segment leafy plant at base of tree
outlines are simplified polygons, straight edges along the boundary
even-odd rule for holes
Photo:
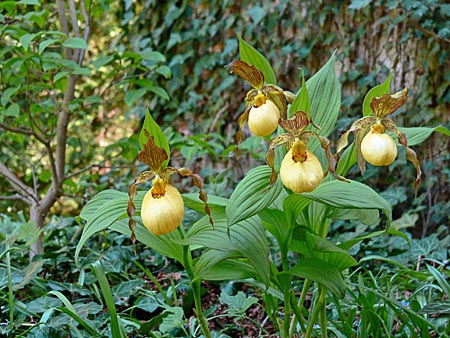
[[[392,209],[388,202],[368,186],[352,180],[342,181],[334,179],[329,174],[313,191],[297,194],[283,189],[280,179],[273,178],[273,170],[278,170],[282,157],[282,152],[273,155],[272,165],[253,168],[237,186],[229,199],[218,196],[208,196],[207,215],[191,225],[187,232],[182,226],[173,232],[161,235],[152,234],[143,227],[139,218],[134,216],[138,225],[131,227],[132,238],[149,246],[162,255],[175,259],[182,265],[191,280],[197,312],[204,336],[211,337],[206,319],[202,313],[199,290],[201,280],[229,280],[244,279],[262,286],[265,297],[273,297],[273,291],[278,292],[283,308],[270,313],[281,336],[288,337],[296,333],[298,324],[302,333],[309,337],[313,334],[314,326],[318,320],[324,337],[327,333],[326,301],[328,290],[337,298],[342,298],[348,288],[341,274],[358,262],[347,252],[350,248],[364,239],[384,235],[395,235],[410,241],[402,232],[389,227],[392,220]],[[321,141],[330,134],[337,120],[340,104],[339,84],[334,71],[334,55],[327,64],[301,87],[292,101],[290,111],[293,116],[292,109],[307,111],[309,118],[323,128],[314,133]],[[76,253],[76,260],[83,245],[93,234],[107,228],[127,234],[131,234],[126,222],[128,200],[126,194],[118,191],[108,191],[95,196],[83,210],[81,216],[86,222]],[[366,234],[339,244],[332,243],[327,239],[330,223],[337,211],[343,211],[341,217],[361,217],[360,210],[381,210],[386,217],[386,229]],[[264,57],[240,38],[241,58],[249,67],[259,65],[262,76],[252,69],[249,79],[258,78],[253,82],[257,88],[264,88],[260,80],[271,76],[270,67]],[[165,149],[168,154],[167,143],[158,127],[154,123],[149,129],[144,122],[143,132],[152,136],[154,145]],[[275,238],[280,251],[281,261],[279,265],[270,259],[266,232]],[[302,310],[307,292],[314,284],[317,288],[312,303],[310,316],[305,318]],[[134,198],[130,215],[142,213],[143,194],[135,192],[133,187],[130,196]],[[183,195],[186,206],[201,213],[206,213],[201,201],[191,195]],[[344,153],[336,168],[349,168],[355,164],[354,158]],[[292,282],[300,278],[303,282],[303,289],[298,299],[292,294]],[[317,142],[309,142],[308,148],[323,157]],[[166,158],[161,158],[154,168],[147,162],[152,170],[157,172]],[[290,263],[287,257],[295,253],[299,259],[294,263]],[[231,68],[241,74],[246,73],[246,68],[238,67]],[[387,94],[390,86],[384,86],[379,95]],[[194,259],[192,252],[200,249],[200,255]],[[429,134],[420,133],[419,140],[425,139]],[[294,123],[288,126],[291,132],[296,127]],[[449,134],[447,129],[440,127],[439,131]],[[327,149],[327,159],[332,160],[331,153]],[[270,91],[262,91],[261,93],[270,97]],[[302,131],[307,126],[300,123],[299,127]],[[247,100],[248,105],[255,104],[253,100]],[[276,93],[283,93],[282,89],[276,89]],[[211,227],[210,217],[215,221]]]

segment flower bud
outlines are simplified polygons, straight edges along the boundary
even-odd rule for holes
[[[280,112],[276,105],[271,101],[267,99],[263,104],[259,105],[255,105],[250,109],[248,118],[248,122],[249,128],[252,133],[257,136],[267,136],[272,134],[276,130],[278,125],[278,121],[280,117]]]
[[[281,180],[285,187],[296,193],[309,192],[313,191],[321,182],[323,178],[323,170],[320,162],[316,156],[305,148],[303,143],[300,143],[300,148],[298,145],[297,141],[285,156],[281,164],[280,173]],[[299,148],[304,150],[298,152]],[[293,155],[293,150],[297,153]]]
[[[376,128],[372,128],[370,132],[364,137],[361,143],[361,152],[364,159],[369,163],[375,166],[387,166],[393,163],[397,155],[397,147],[394,139],[390,136],[381,132],[381,134]]]
[[[153,187],[148,191],[144,197],[141,210],[141,218],[144,225],[149,231],[156,235],[162,235],[174,231],[180,224],[184,216],[184,203],[181,195],[176,188],[169,184],[161,184],[162,179],[156,178],[153,183]]]

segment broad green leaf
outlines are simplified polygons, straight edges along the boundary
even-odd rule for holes
[[[37,35],[38,34],[25,34],[20,37],[19,42],[21,43],[25,50],[26,51],[28,50],[29,46],[32,41]]]
[[[334,209],[330,217],[330,218],[335,219],[346,220],[350,220],[357,219],[361,221],[361,223],[368,225],[372,225],[376,223],[379,219],[379,211],[376,209]]]
[[[88,48],[88,46],[85,40],[81,38],[78,38],[70,37],[63,42],[63,47],[77,49],[83,49],[87,50]]]
[[[247,296],[243,291],[239,291],[234,295],[229,295],[226,291],[222,291],[219,298],[221,303],[227,305],[231,313],[243,314],[253,305],[258,303],[258,298],[251,296]]]
[[[98,70],[103,66],[107,65],[108,64],[114,60],[114,56],[112,55],[108,55],[110,56],[101,56],[99,57],[92,63],[95,69]]]
[[[311,105],[310,97],[308,91],[307,87],[305,83],[304,74],[302,69],[302,85],[295,98],[291,105],[290,110],[289,116],[291,117],[298,111],[303,111],[307,113],[308,114],[308,118],[310,117]]]
[[[155,73],[156,72],[161,75],[167,79],[171,78],[172,74],[172,71],[168,66],[164,65],[163,66],[159,66],[159,67],[155,69]]]
[[[255,278],[256,272],[251,264],[245,261],[237,260],[233,259],[231,260],[225,260],[213,266],[201,277],[205,280],[215,281],[232,280],[242,280],[251,278]]]
[[[201,254],[199,258],[194,261],[194,275],[196,279],[204,279],[204,275],[212,268],[216,265],[228,259],[235,259],[241,256],[240,252],[236,251],[228,250],[229,251],[209,249],[211,250],[206,250]],[[223,280],[227,280],[228,276],[226,271],[224,271],[223,276]]]
[[[38,52],[40,55],[44,52],[45,49],[56,42],[60,41],[58,40],[60,39],[53,39],[55,38],[51,39],[44,40],[39,43],[39,47]]]
[[[345,250],[321,237],[320,237],[301,227],[297,227],[294,231],[289,247],[290,250],[300,253],[307,257],[319,259],[322,261],[326,262],[338,270],[341,271],[350,267],[358,264],[354,258]]]
[[[10,87],[6,89],[5,89],[1,96],[0,101],[1,105],[6,106],[9,100],[20,88],[21,87]]]
[[[15,103],[13,103],[7,108],[3,114],[6,116],[14,117],[18,117],[20,113],[20,108],[19,104]]]
[[[169,94],[168,94],[166,90],[165,91],[162,87],[156,86],[151,86],[147,88],[147,90],[163,98],[168,101],[170,100]]]
[[[213,213],[214,224],[214,228],[210,225],[208,216],[204,217],[192,225],[185,239],[181,242],[182,244],[199,245],[213,249],[233,252],[238,251],[242,256],[247,258],[254,268],[263,283],[268,284],[270,279],[269,271],[268,248],[267,236],[265,230],[257,216],[243,220],[229,228],[225,214],[221,213]]]
[[[351,209],[381,209],[388,219],[388,225],[392,220],[392,209],[391,205],[371,188],[359,182],[350,180],[349,182],[345,182],[337,180],[333,180],[320,184],[312,193],[303,193],[302,196],[310,199],[333,207]]]
[[[291,225],[288,219],[289,216],[284,211],[273,209],[266,208],[258,214],[263,222],[263,226],[272,234],[280,245],[287,242],[289,238],[291,232],[289,228]],[[309,200],[306,201],[310,202]]]
[[[317,129],[311,126],[307,128],[318,132],[318,134],[327,137],[334,129],[338,116],[340,108],[341,100],[340,84],[336,75],[334,67],[334,60],[335,52],[333,54],[327,63],[312,77],[305,83],[308,91],[311,103],[310,110],[310,116],[315,124],[317,124],[322,130],[317,131]],[[319,146],[319,142],[315,142],[315,147]],[[313,152],[316,149],[311,147]]]
[[[389,235],[398,236],[402,238],[410,244],[410,240],[408,236],[404,233],[395,229],[390,228],[386,230],[375,231],[365,235],[354,238],[350,240],[344,242],[338,245],[339,247],[344,249],[347,250],[349,249],[356,244],[366,239],[368,239],[376,237],[385,235]]]
[[[178,242],[182,239],[178,230],[170,233],[158,236],[150,232],[144,227],[140,218],[136,216],[135,217],[137,224],[135,231],[136,239],[161,255],[178,261],[183,264],[183,247]],[[131,232],[128,225],[128,219],[124,218],[113,223],[108,229],[121,233],[127,236],[131,236]],[[133,201],[136,202],[136,197]],[[139,207],[139,213],[140,211],[140,205]]]
[[[382,83],[376,86],[369,90],[369,91],[366,95],[363,102],[363,116],[367,116],[374,115],[374,114],[371,109],[370,105],[373,98],[382,96],[385,94],[389,94],[390,92],[390,85],[392,77],[392,73],[390,73],[390,74],[386,80]]]
[[[443,126],[437,126],[435,127],[420,127],[406,128],[398,127],[399,130],[406,134],[408,141],[408,146],[412,146],[420,143],[424,141],[434,132],[439,132],[447,136],[450,136],[450,131]]]
[[[428,264],[427,263],[427,268],[434,278],[438,283],[442,289],[443,293],[444,293],[448,296],[450,296],[450,285],[448,281],[446,280],[447,276],[443,273],[438,270],[434,267]]]
[[[295,222],[304,209],[308,207],[311,202],[311,200],[302,196],[302,194],[292,194],[290,195],[284,199],[283,204],[283,210],[290,216],[288,216],[293,224],[295,224]]]
[[[132,107],[135,102],[147,93],[147,88],[140,88],[142,89],[131,90],[127,91],[127,92],[125,95],[124,100],[126,104],[128,107]]]
[[[146,130],[152,137],[153,135],[155,145],[165,150],[169,158],[164,162],[163,167],[167,166],[170,158],[170,148],[167,140],[164,134],[159,126],[153,119],[147,108],[145,119],[143,126],[139,135],[139,143],[142,150],[145,144],[148,140],[145,135],[144,130]]]
[[[154,63],[162,62],[166,62],[166,57],[162,54],[160,52],[154,51],[145,51],[141,53],[143,59],[149,61],[156,62]]]
[[[276,84],[276,79],[275,74],[270,64],[266,58],[253,47],[243,40],[241,36],[238,35],[239,43],[240,59],[250,65],[254,66],[264,74],[264,79],[265,83],[272,84]]]
[[[348,147],[345,150],[340,157],[338,163],[337,162],[336,172],[337,174],[342,176],[346,176],[348,172],[357,162],[357,156],[355,144],[353,141],[352,144]]]
[[[185,205],[185,206],[202,214],[206,214],[205,209],[205,203],[199,199],[199,193],[188,193],[182,195]],[[224,211],[225,208],[228,202],[228,199],[219,196],[208,194],[208,204],[212,211]]]
[[[83,246],[89,238],[98,232],[107,228],[120,218],[126,217],[126,214],[129,198],[126,193],[121,193],[119,196],[112,199],[103,199],[103,195],[99,195],[95,196],[90,207],[92,211],[95,205],[96,209],[96,213],[91,214],[84,227],[83,232],[77,246],[75,253],[75,260],[78,261],[79,254]],[[138,208],[138,201],[142,202],[144,193],[140,191],[140,196],[138,195],[135,199],[136,208]],[[82,210],[81,215],[85,216]]]
[[[336,295],[341,298],[345,295],[346,285],[343,279],[339,270],[330,264],[321,260],[312,258],[306,258],[301,260],[287,272],[283,272],[282,274],[286,274],[286,273],[302,278],[308,279],[319,283],[324,286]]]
[[[270,188],[270,177],[272,172],[270,166],[264,165],[255,168],[249,171],[242,181],[238,184],[230,197],[226,210],[229,226],[254,215],[268,206],[275,200],[282,190],[283,188],[280,178]]]
[[[33,5],[40,6],[40,2],[37,0],[21,0],[17,3],[20,4],[29,5]]]

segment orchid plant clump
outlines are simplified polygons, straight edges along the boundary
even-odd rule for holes
[[[334,68],[334,54],[322,68],[306,82],[303,77],[301,87],[295,94],[278,86],[274,72],[266,58],[239,37],[240,59],[229,64],[229,69],[253,86],[245,95],[245,110],[238,120],[237,144],[243,140],[242,130],[246,124],[254,135],[264,137],[273,136],[268,143],[267,164],[252,168],[237,185],[229,198],[204,193],[200,176],[185,168],[178,169],[168,166],[170,148],[164,134],[148,112],[141,132],[139,160],[147,164],[150,169],[140,174],[130,186],[128,194],[113,190],[98,194],[83,210],[81,216],[86,222],[76,253],[77,261],[82,245],[94,234],[107,228],[129,235],[133,241],[140,241],[162,255],[178,262],[189,277],[199,326],[193,330],[195,337],[199,328],[205,337],[212,336],[201,302],[201,281],[241,280],[261,290],[261,304],[279,336],[288,338],[300,333],[309,338],[318,330],[327,335],[327,305],[331,294],[334,302],[345,296],[348,286],[343,274],[358,263],[348,250],[365,239],[382,235],[394,235],[410,241],[404,232],[392,227],[392,206],[368,185],[344,177],[357,162],[364,174],[366,161],[374,165],[390,165],[397,155],[396,143],[384,130],[392,132],[407,151],[407,158],[417,167],[416,190],[420,179],[420,166],[417,154],[408,147],[426,139],[434,130],[449,133],[445,128],[399,128],[386,116],[398,109],[406,100],[407,90],[389,95],[390,78],[367,94],[362,119],[356,121],[337,143],[338,156],[332,152],[329,136],[335,127],[340,109],[340,86]],[[380,221],[380,210],[385,217],[385,230],[370,232],[342,243],[334,243],[327,238],[331,224],[338,219],[358,219],[365,224],[374,224]],[[170,184],[170,176],[175,173],[191,177],[200,194],[182,194]],[[185,206],[204,216],[192,224],[186,224],[183,219]],[[275,259],[269,252],[269,238],[276,243],[280,259]],[[138,192],[135,186],[152,179],[152,188],[145,192]],[[348,134],[354,132],[354,145],[349,147]],[[311,306],[305,309],[307,294],[311,294]],[[294,289],[299,283],[302,290]]]

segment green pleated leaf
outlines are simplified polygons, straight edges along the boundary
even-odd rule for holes
[[[305,83],[304,75],[302,69],[302,84],[301,89],[300,89],[291,105],[290,112],[289,116],[292,117],[295,113],[299,111],[303,111],[307,113],[309,119],[310,115],[311,107],[311,103],[310,98],[308,91],[308,89]]]
[[[270,187],[270,177],[272,172],[270,167],[266,165],[263,165],[250,170],[241,182],[237,185],[230,198],[226,208],[226,214],[228,219],[228,223],[230,226],[238,222],[254,215],[268,206],[278,197],[283,188],[280,178]]]
[[[196,211],[202,214],[206,214],[205,209],[205,204],[199,197],[199,193],[187,193],[182,195],[184,202],[186,207]],[[228,202],[228,199],[219,196],[208,194],[208,205],[213,212],[224,211],[226,206]]]
[[[259,218],[255,216],[241,221],[229,229],[228,226],[226,215],[222,213],[213,213],[214,224],[214,228],[210,225],[207,215],[192,225],[185,239],[179,242],[186,245],[198,245],[212,249],[217,250],[236,252],[237,251],[251,263],[258,274],[252,277],[258,276],[263,283],[268,284],[270,280],[268,252],[268,244],[265,230],[261,223]]]
[[[398,129],[402,132],[406,134],[408,141],[408,146],[412,146],[420,143],[424,141],[434,132],[438,132],[450,137],[450,131],[443,126],[439,126],[433,127],[419,127],[405,128],[399,127]]]
[[[150,135],[154,137],[154,141],[155,145],[165,150],[169,158],[163,163],[163,167],[166,167],[169,161],[170,157],[170,148],[167,140],[164,134],[159,126],[153,119],[147,108],[145,119],[143,126],[139,135],[139,143],[142,150],[145,144],[147,143],[148,139],[145,134],[144,130],[146,130]]]
[[[84,39],[80,38],[70,37],[63,42],[63,47],[78,49],[83,49],[87,50],[88,48],[87,42]]]
[[[368,93],[366,95],[363,102],[363,116],[367,116],[374,115],[370,106],[371,103],[373,98],[382,96],[385,94],[389,94],[390,92],[390,85],[392,77],[392,73],[390,73],[390,74],[386,80],[382,83],[370,89]]]
[[[345,250],[334,244],[312,233],[301,227],[297,227],[294,231],[290,244],[289,249],[302,254],[307,257],[319,259],[322,261],[326,262],[338,270],[341,271],[350,267],[358,264],[356,260]]]
[[[87,240],[95,234],[107,228],[120,218],[128,217],[126,212],[129,199],[128,195],[125,193],[117,192],[117,196],[113,198],[104,198],[104,195],[100,194],[95,196],[88,204],[88,212],[81,212],[81,218],[86,217],[87,222],[84,226],[83,232],[77,246],[75,253],[75,259],[78,263],[78,258],[80,251]],[[143,197],[141,192],[141,202]]]
[[[274,236],[278,243],[283,243],[287,242],[290,232],[289,230],[290,226],[288,216],[285,212],[280,210],[274,209],[270,209],[266,208],[258,214],[262,221],[263,225],[266,229],[268,231]],[[310,202],[309,200],[306,201]]]
[[[319,283],[324,286],[336,295],[341,298],[345,295],[346,285],[338,269],[328,263],[318,259],[310,258],[301,259],[301,260],[287,272],[283,272],[284,274],[287,273],[301,278],[305,278]]]
[[[238,251],[234,251],[210,250],[206,250],[201,254],[199,258],[194,261],[194,275],[197,279],[201,278],[204,279],[204,275],[211,269],[216,265],[228,259],[235,259],[240,257],[240,253]],[[227,271],[223,271],[222,274],[223,280],[227,280],[228,276]]]
[[[176,231],[166,234],[157,236],[150,232],[144,227],[140,218],[139,217],[135,217],[137,224],[135,231],[136,239],[161,255],[178,261],[183,263],[183,246],[178,242],[182,239],[180,233]],[[129,237],[132,235],[128,225],[128,218],[116,221],[108,228],[123,234]],[[141,202],[139,205],[139,212],[140,210]]]
[[[205,274],[201,276],[202,279],[207,280],[213,281],[234,280],[241,280],[245,279],[254,278],[256,273],[252,265],[245,261],[240,261],[233,259],[225,260],[213,266],[207,270]]]
[[[357,219],[361,221],[361,223],[368,225],[372,225],[376,223],[379,219],[379,211],[376,209],[334,209],[330,217],[330,218],[335,219],[346,220],[350,220]]]
[[[287,214],[288,212],[289,217],[292,222],[295,222],[303,210],[307,208],[311,202],[311,199],[306,198],[300,194],[292,194],[290,195],[284,199],[283,204],[283,209]]]
[[[388,228],[390,229],[371,232],[365,235],[354,238],[350,240],[344,242],[338,245],[341,248],[347,250],[349,249],[356,244],[364,240],[384,235],[391,235],[400,237],[407,241],[409,245],[411,245],[411,241],[407,235],[403,232],[390,228]]]
[[[327,137],[334,129],[338,116],[340,108],[341,100],[340,84],[336,75],[334,67],[334,60],[335,52],[333,54],[327,63],[312,77],[306,82],[306,87],[308,91],[311,103],[310,108],[310,116],[315,124],[319,125],[321,129],[320,131],[310,125],[307,129],[311,129],[316,131],[321,135]],[[319,145],[317,141],[315,148]]]
[[[243,40],[241,36],[238,34],[239,43],[240,59],[250,65],[254,66],[264,74],[264,82],[270,84],[276,84],[276,77],[274,72],[270,64],[266,58],[253,47]]]
[[[352,144],[348,147],[345,150],[340,157],[336,168],[336,172],[337,174],[342,176],[346,176],[348,172],[357,162],[357,156],[355,144],[353,141]]]
[[[371,188],[364,184],[354,181],[345,182],[337,180],[333,180],[320,184],[312,193],[304,193],[301,195],[307,198],[333,207],[353,209],[381,209],[388,219],[388,225],[392,220],[392,208],[390,204]]]

